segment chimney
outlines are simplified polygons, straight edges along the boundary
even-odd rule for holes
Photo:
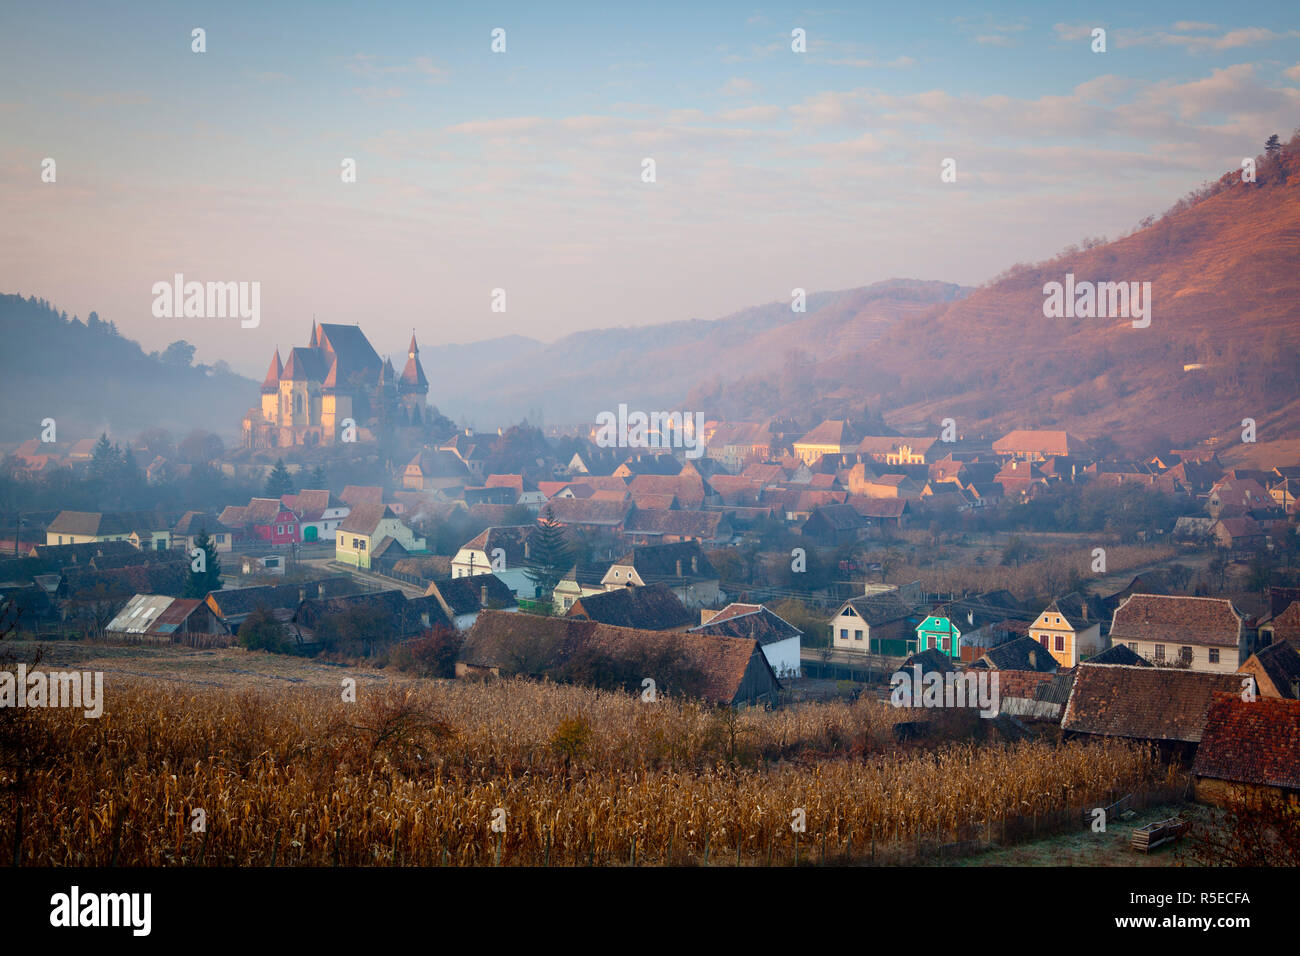
[[[530,547],[529,542],[526,538],[523,543],[523,547],[524,559],[527,561],[530,557]]]
[[[318,597],[323,600],[325,597],[325,586],[323,581],[317,584],[317,589]]]
[[[683,575],[683,564],[681,559],[677,559],[676,564],[676,576],[680,579]]]
[[[486,608],[488,604],[488,589],[486,585],[482,585],[480,589],[480,601],[481,607]]]
[[[1030,650],[1028,654],[1029,662],[1032,668],[1037,669],[1037,664],[1036,649]]]
[[[691,560],[691,567],[692,573],[698,573],[698,563],[697,556],[692,555]]]
[[[306,600],[306,587],[299,587],[299,601],[302,602]]]

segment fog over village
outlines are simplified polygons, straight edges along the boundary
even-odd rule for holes
[[[575,888],[588,869],[776,868],[827,867],[923,867],[940,882],[964,867],[1073,869],[1080,898],[1117,866],[1089,926],[1248,927],[1265,906],[1154,875],[1300,863],[1300,26],[1289,5],[1099,4],[870,11],[712,5],[659,11],[508,4],[492,11],[410,4],[23,7],[0,13],[0,335],[0,857],[40,875],[39,923],[166,936],[167,892],[275,877],[262,868],[566,867],[552,886]],[[112,867],[136,867],[150,889],[114,909]],[[423,891],[404,878],[360,889],[378,901]],[[1005,891],[1040,892],[1042,882],[1007,868]]]

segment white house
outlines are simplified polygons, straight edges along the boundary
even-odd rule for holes
[[[501,579],[515,594],[530,598],[534,596],[538,588],[526,575],[530,555],[529,540],[536,529],[535,525],[489,527],[460,548],[451,563],[452,578],[458,578],[492,573]]]
[[[801,642],[802,632],[762,605],[733,603],[718,611],[703,610],[704,623],[689,630],[694,632],[726,637],[757,640],[761,646],[765,657],[778,678],[797,677],[801,675]]]

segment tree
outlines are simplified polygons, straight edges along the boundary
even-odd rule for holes
[[[316,489],[325,489],[328,487],[327,478],[323,466],[317,465],[311,471],[309,477],[309,487]]]
[[[1024,560],[1029,559],[1031,552],[1030,547],[1024,539],[1017,535],[1012,537],[1003,550],[1001,558],[1001,565],[1006,566],[1014,563],[1015,567],[1019,568]]]
[[[530,565],[524,573],[541,594],[550,594],[570,567],[571,554],[561,524],[554,519],[552,510],[548,504],[538,520],[536,529],[529,538]]]
[[[1278,134],[1274,133],[1266,141],[1264,147],[1266,155],[1270,157],[1276,156],[1282,149]]]
[[[161,361],[166,365],[178,367],[190,367],[196,348],[183,340],[178,340],[168,345],[161,356]]]
[[[221,589],[221,566],[216,547],[203,527],[195,538],[195,548],[203,552],[203,559],[200,563],[201,570],[195,570],[194,561],[198,561],[198,555],[192,560],[183,596],[187,598],[202,598],[212,591]]]
[[[263,650],[273,653],[285,653],[290,649],[284,626],[276,619],[270,609],[263,605],[258,605],[248,616],[240,627],[237,634],[240,645],[250,650]]]
[[[116,469],[120,461],[120,453],[114,444],[110,443],[105,432],[93,448],[91,466],[91,476],[98,481],[106,481]]]
[[[280,499],[283,495],[292,494],[294,490],[293,480],[287,469],[284,460],[280,457],[268,476],[265,487],[265,497]]]

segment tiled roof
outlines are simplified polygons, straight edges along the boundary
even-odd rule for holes
[[[625,524],[625,531],[632,533],[672,535],[710,541],[717,537],[722,527],[722,513],[715,511],[645,510],[638,508],[629,515]]]
[[[1122,643],[1117,643],[1101,653],[1087,659],[1087,664],[1108,665],[1120,665],[1144,667],[1150,667],[1154,665]]]
[[[664,585],[651,585],[646,587],[619,588],[598,594],[585,596],[576,601],[567,613],[569,618],[583,618],[614,626],[652,630],[667,630],[683,627],[695,619],[670,588]]]
[[[381,520],[395,517],[390,508],[382,503],[377,504],[365,504],[353,507],[348,516],[341,521],[338,530],[342,532],[362,534],[368,536],[373,534]]]
[[[711,579],[719,577],[716,570],[695,541],[650,545],[635,548],[615,563],[624,566],[631,565],[648,585],[656,580],[678,577],[677,564],[681,564],[682,576],[700,579]],[[692,558],[695,562],[695,570],[692,570]]]
[[[515,607],[517,603],[514,592],[496,574],[478,574],[452,578],[442,578],[431,582],[425,594],[441,597],[451,614],[458,615],[472,613],[483,608],[484,589],[486,588],[487,606],[501,609]]]
[[[1241,701],[1239,694],[1224,693],[1215,695],[1206,715],[1203,734],[1192,769],[1193,775],[1239,783],[1283,788],[1289,790],[1300,790],[1300,701],[1274,699],[1261,697],[1252,702]]]
[[[1238,647],[1241,619],[1229,600],[1215,598],[1134,594],[1115,610],[1111,631],[1112,642],[1145,640],[1156,640],[1221,647]]]
[[[524,563],[527,559],[525,543],[537,532],[537,525],[524,525],[494,526],[486,529],[461,547],[464,549],[482,551],[491,559],[494,552],[499,549],[504,552],[507,566],[513,567]]]
[[[1058,668],[1058,663],[1048,650],[1031,637],[1025,636],[1012,639],[991,648],[979,659],[983,665],[993,669],[1050,672]]]
[[[1101,735],[1154,740],[1196,742],[1201,739],[1207,713],[1216,692],[1240,694],[1241,678],[1234,674],[1219,674],[1180,669],[1082,663],[1076,670],[1075,684],[1062,719],[1063,730]]]
[[[695,632],[738,638],[758,640],[760,644],[766,645],[801,636],[802,632],[769,609],[761,605],[734,603],[724,608],[706,622],[691,629]]]
[[[851,606],[859,616],[870,626],[877,626],[907,618],[913,614],[912,608],[900,599],[896,592],[886,592],[881,594],[858,597],[850,600],[837,611],[836,616],[843,613],[845,606]]]
[[[623,524],[634,505],[630,500],[620,501],[600,501],[578,498],[553,498],[548,503],[554,519],[564,525],[590,525],[615,527]]]
[[[810,445],[855,445],[857,441],[848,422],[844,420],[826,420],[798,440],[795,444]]]
[[[682,632],[651,631],[611,626],[585,620],[543,617],[488,610],[479,614],[464,643],[459,659],[472,666],[499,667],[508,672],[535,674],[564,662],[581,650],[590,649],[621,657],[628,652],[673,653],[702,672],[705,678],[704,698],[721,704],[735,702],[750,668],[767,675],[766,684],[774,690],[779,686],[757,642]],[[520,653],[524,648],[537,649],[536,655]],[[524,665],[523,658],[533,658]]]
[[[376,504],[383,501],[383,489],[378,486],[368,486],[346,485],[340,496],[343,502],[354,508],[364,504]]]
[[[1277,640],[1272,644],[1256,652],[1253,656],[1275,686],[1283,696],[1293,696],[1292,688],[1300,681],[1300,655],[1292,645],[1284,640]]]

